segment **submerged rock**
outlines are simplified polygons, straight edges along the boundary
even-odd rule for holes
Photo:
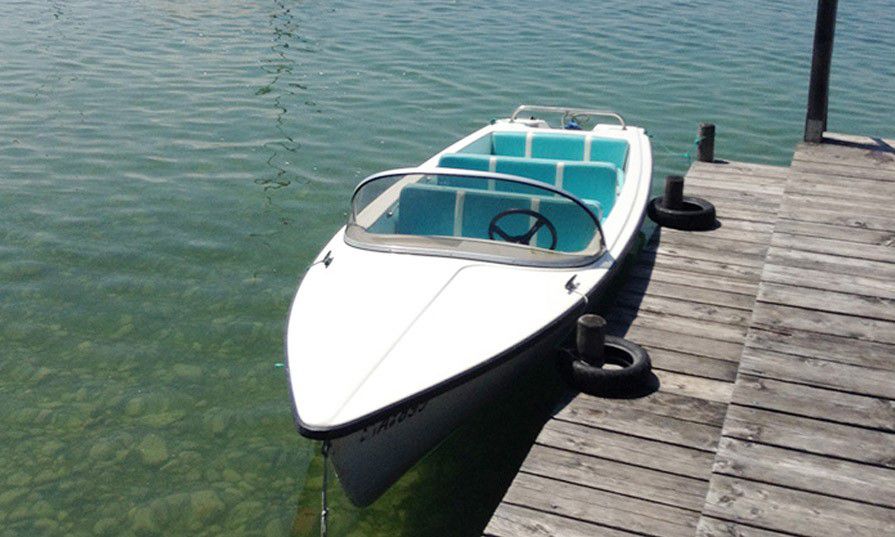
[[[216,493],[211,490],[204,490],[195,492],[191,496],[191,506],[194,518],[203,522],[213,518],[223,512],[225,505]]]
[[[143,461],[146,465],[156,466],[167,460],[168,456],[167,447],[165,441],[155,434],[150,434],[145,437],[138,447],[140,453]]]

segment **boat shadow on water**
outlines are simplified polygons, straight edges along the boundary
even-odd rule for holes
[[[328,535],[333,536],[451,536],[480,535],[526,457],[544,424],[578,394],[563,379],[556,365],[556,357],[551,355],[540,361],[517,382],[506,396],[477,413],[402,477],[390,490],[368,508],[354,507],[335,480],[331,478],[328,492]],[[612,333],[624,335],[637,308],[637,297],[642,296],[648,283],[654,254],[641,238],[635,252],[626,259],[609,292],[595,306],[596,311],[611,318]],[[321,491],[323,482],[323,457],[318,452],[311,462],[304,486],[300,492],[291,534],[299,537],[320,536]],[[613,396],[617,398],[642,397],[657,390],[660,382],[654,375],[641,391]],[[613,306],[620,300],[624,305],[619,310]],[[650,242],[657,241],[659,233],[658,229]]]

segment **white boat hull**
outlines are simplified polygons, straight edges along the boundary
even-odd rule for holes
[[[463,422],[512,386],[513,381],[528,371],[537,360],[548,357],[569,325],[565,322],[530,346],[521,350],[502,363],[442,393],[391,414],[375,424],[343,437],[331,441],[332,462],[344,490],[353,504],[360,506],[369,505],[378,498],[408,470],[459,426]],[[570,315],[567,321],[575,319],[576,315]]]

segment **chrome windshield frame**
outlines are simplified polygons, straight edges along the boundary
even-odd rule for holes
[[[569,262],[558,261],[545,264],[508,259],[503,256],[491,256],[473,253],[450,253],[438,250],[427,251],[423,248],[410,247],[402,245],[380,245],[363,242],[351,238],[346,231],[344,239],[348,245],[363,249],[444,257],[480,259],[501,263],[531,266],[576,267],[588,264],[600,258],[607,251],[605,238],[599,216],[577,196],[548,184],[519,176],[494,172],[436,167],[418,167],[386,170],[367,177],[356,186],[351,197],[348,227],[352,226],[363,227],[355,222],[355,200],[359,192],[367,185],[373,182],[391,177],[411,176],[416,175],[425,176],[432,175],[499,180],[512,182],[547,191],[572,201],[582,209],[592,220],[599,237],[599,248],[596,253],[588,255],[569,255]],[[411,237],[402,235],[393,235],[397,237]],[[467,239],[475,242],[481,239]]]
[[[566,116],[572,115],[589,116],[611,117],[617,120],[624,131],[626,128],[626,123],[623,117],[618,113],[613,111],[592,109],[553,106],[531,105],[519,105],[513,112],[510,118],[510,122],[515,122],[519,114],[526,111],[531,112],[545,112],[560,113]]]

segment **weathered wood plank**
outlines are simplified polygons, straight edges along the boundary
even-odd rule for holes
[[[694,397],[680,395],[659,390],[645,397],[630,399],[620,399],[600,398],[583,395],[578,397],[570,403],[569,407],[588,410],[595,414],[601,414],[605,415],[635,412],[645,412],[691,422],[709,425],[715,427],[720,427],[724,421],[726,405],[716,402]]]
[[[733,382],[723,382],[702,377],[665,371],[654,366],[653,374],[660,380],[660,392],[677,395],[691,397],[719,403],[727,404],[730,400],[733,389]]]
[[[644,310],[628,309],[624,305],[620,305],[609,315],[609,319],[622,323],[629,321],[641,327],[660,329],[685,334],[737,344],[742,341],[746,332],[746,328],[727,324],[651,312]]]
[[[709,304],[691,301],[680,297],[671,298],[654,295],[645,295],[635,292],[623,292],[618,296],[617,304],[627,309],[635,309],[662,315],[684,317],[699,320],[744,327],[748,326],[751,316],[751,312],[743,309],[726,307],[725,305]]]
[[[752,274],[758,274],[763,261],[763,254],[745,253],[720,249],[713,249],[707,244],[699,246],[684,245],[680,246],[664,242],[656,244],[647,244],[643,252],[661,254],[665,256],[673,256],[683,259],[696,260],[748,268]]]
[[[824,223],[806,222],[783,219],[777,221],[776,228],[779,232],[794,235],[803,235],[843,240],[848,240],[854,243],[859,243],[889,246],[895,245],[895,233],[855,227],[831,225]]]
[[[875,245],[863,243],[856,243],[850,240],[842,240],[820,237],[813,237],[790,235],[779,231],[773,234],[771,241],[772,246],[780,248],[822,253],[843,257],[851,257],[857,259],[879,261],[889,263],[895,263],[895,241],[888,245]]]
[[[717,380],[727,383],[733,383],[736,377],[738,364],[734,362],[677,352],[642,344],[649,354],[654,370],[682,373],[687,375],[696,376]]]
[[[849,274],[843,274],[826,271],[807,269],[792,270],[788,267],[766,263],[764,268],[763,277],[765,285],[769,282],[779,284],[817,289],[828,290],[862,296],[870,296],[891,299],[895,299],[895,285],[889,280]],[[811,291],[802,291],[808,293]]]
[[[820,333],[825,333],[865,340],[891,344],[895,343],[895,325],[890,321],[862,318],[852,316],[786,306],[761,302],[757,302],[754,309],[755,325],[767,329],[776,330],[781,329],[802,330]]]
[[[683,334],[679,332],[644,326],[642,324],[630,325],[626,322],[617,322],[613,314],[609,314],[609,333],[620,336],[652,349],[660,349],[738,363],[742,350],[742,345],[737,342],[731,342],[705,338],[699,336]]]
[[[720,474],[814,492],[883,506],[895,508],[895,470],[867,465],[754,443],[744,442],[733,438],[721,437],[713,471]]]
[[[801,417],[776,412],[744,407],[734,403],[728,407],[728,412],[723,432],[725,436],[823,455],[827,455],[857,462],[895,468],[895,440],[890,433]]]
[[[887,263],[813,252],[809,252],[784,249],[772,246],[768,251],[766,263],[783,267],[815,270],[880,279],[895,279],[895,265]]]
[[[895,370],[895,346],[883,343],[864,341],[842,336],[798,331],[768,331],[752,327],[747,335],[747,343],[750,347],[810,358],[820,356],[825,360],[891,371]]]
[[[608,537],[637,537],[637,534],[627,532],[576,519],[559,516],[546,512],[502,502],[495,511],[484,532],[485,537],[593,537],[597,535]]]
[[[664,229],[660,236],[654,241],[650,241],[646,246],[647,251],[655,251],[662,244],[679,249],[686,248],[692,248],[706,250],[723,250],[729,252],[734,252],[745,257],[755,257],[762,258],[766,255],[770,236],[766,235],[760,243],[748,242],[739,239],[727,239],[716,235],[714,231],[701,233],[695,235],[691,232],[682,232],[674,230],[668,231]],[[755,235],[750,233],[742,233],[743,237]]]
[[[895,320],[895,300],[873,296],[845,293],[815,288],[809,289],[792,285],[783,285],[766,281],[760,286],[758,300],[763,302],[831,312],[891,321]]]
[[[533,475],[522,472],[517,477],[504,500],[512,504],[555,513],[561,516],[594,523],[617,529],[621,528],[633,532],[660,537],[692,537],[699,513],[691,511],[577,485]]]
[[[710,452],[714,451],[721,427],[663,416],[644,411],[624,408],[609,411],[596,405],[584,405],[579,402],[588,398],[580,397],[556,414],[555,418],[647,439]]]
[[[670,255],[658,255],[652,252],[644,252],[641,256],[643,262],[663,269],[680,270],[711,277],[721,277],[731,280],[741,280],[747,283],[757,284],[760,280],[760,269],[755,267],[738,265],[706,260]]]
[[[895,231],[895,222],[887,215],[866,214],[850,211],[837,210],[832,207],[823,208],[810,205],[804,205],[799,206],[784,204],[778,211],[778,217],[792,220],[821,223],[842,226],[850,226],[860,228],[891,232]]]
[[[695,478],[707,481],[710,477],[713,455],[707,452],[614,432],[559,420],[550,420],[544,427],[537,440],[540,444],[600,457],[656,470]]]
[[[832,535],[876,537],[895,534],[895,510],[813,493],[800,491],[768,484],[743,480],[717,474],[712,479],[704,512],[715,517],[749,524],[772,530],[777,530],[804,537],[828,537]]]
[[[641,296],[662,298],[676,300],[686,300],[701,304],[721,306],[751,312],[755,297],[754,293],[747,295],[716,289],[707,289],[673,281],[669,282],[655,279],[641,279],[637,281],[629,281],[624,291],[620,296],[635,297]]]
[[[643,261],[634,266],[630,272],[631,278],[648,279],[653,281],[683,285],[697,289],[719,290],[742,295],[753,302],[758,288],[757,282],[750,282],[737,278],[729,278],[722,276],[708,276],[697,271],[688,271],[681,268],[657,267]]]
[[[763,377],[757,377],[747,373],[753,361],[745,357],[736,385],[732,401],[737,404],[849,424],[895,432],[895,400],[836,391]],[[822,381],[827,384],[856,384],[850,379],[845,382],[831,382],[825,377]],[[895,391],[895,386],[890,385],[884,388],[890,392]],[[866,391],[861,385],[861,391]]]
[[[697,537],[783,537],[785,534],[775,531],[758,528],[726,520],[722,520],[705,515],[700,518],[697,529]]]
[[[708,485],[705,481],[631,465],[594,456],[561,450],[547,446],[535,445],[531,450],[522,465],[522,471],[548,478],[558,479],[596,489],[625,495],[671,506],[697,511],[701,509]]]

